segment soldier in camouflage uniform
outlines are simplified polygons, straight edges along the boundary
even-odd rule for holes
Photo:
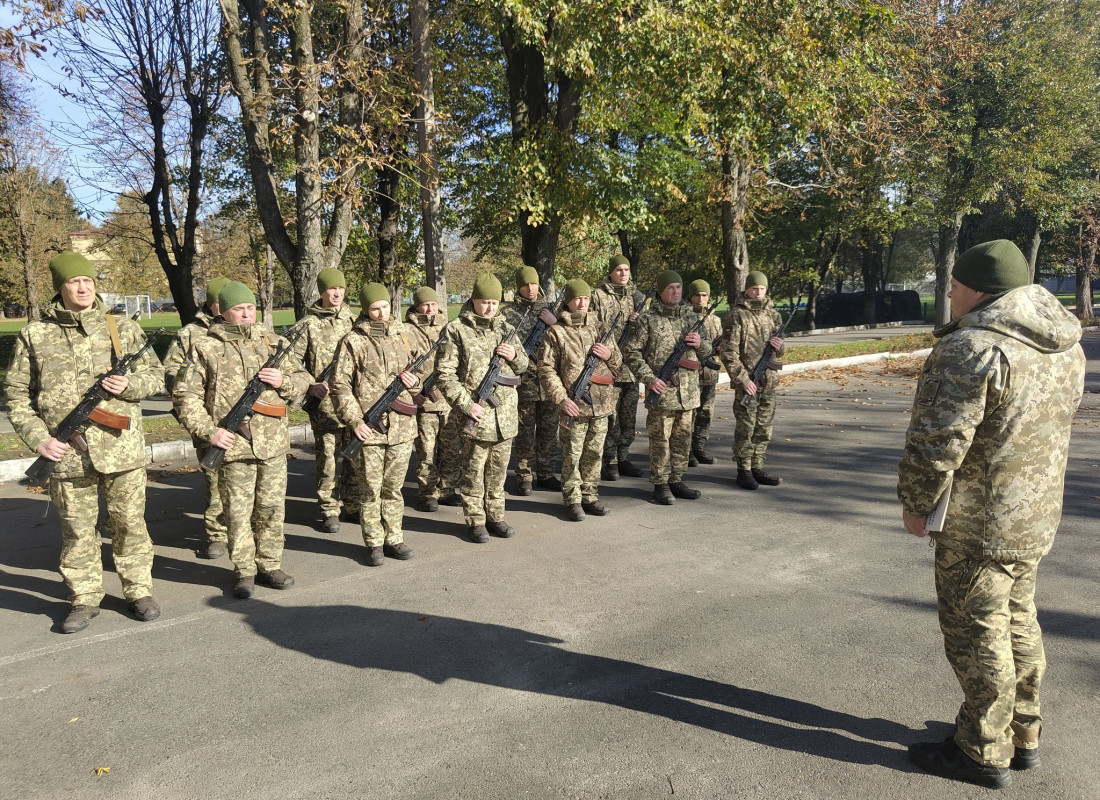
[[[367,551],[365,563],[369,566],[382,566],[385,556],[402,560],[412,559],[414,552],[403,540],[402,526],[404,510],[402,490],[417,433],[416,407],[408,390],[419,385],[419,378],[404,369],[414,356],[405,324],[390,316],[390,296],[387,288],[380,283],[368,283],[361,288],[360,297],[363,311],[350,334],[343,338],[337,349],[332,384],[333,407],[342,425],[350,429],[363,444],[357,456],[360,476],[360,524]],[[397,374],[406,388],[385,414],[384,431],[372,429],[364,420],[364,416],[391,384]]]
[[[620,474],[629,477],[640,477],[643,472],[629,460],[629,450],[634,440],[637,423],[638,383],[628,364],[624,363],[615,379],[613,410],[608,422],[608,432],[605,441],[603,480],[616,481]],[[591,299],[591,310],[598,315],[603,325],[609,325],[618,316],[619,320],[612,338],[618,342],[626,325],[639,317],[636,309],[640,309],[645,301],[645,295],[639,291],[631,278],[630,261],[621,255],[610,256],[608,276],[603,284],[594,290]],[[628,342],[621,345],[624,358]]]
[[[452,414],[477,425],[473,434],[464,429],[462,454],[463,473],[458,487],[471,540],[478,543],[487,542],[489,533],[504,538],[515,536],[515,530],[505,520],[504,484],[512,441],[518,430],[516,380],[528,367],[528,359],[522,347],[515,344],[514,329],[497,313],[502,293],[501,283],[491,274],[481,274],[475,282],[469,306],[447,327],[447,339],[437,352],[438,387],[451,404]],[[493,390],[497,406],[478,403],[475,393],[494,357],[505,360],[501,375],[505,383],[499,383]]]
[[[682,482],[689,458],[694,411],[699,405],[698,371],[702,361],[712,352],[712,343],[705,333],[686,332],[700,317],[682,302],[682,279],[675,271],[665,271],[658,276],[657,287],[660,302],[639,318],[636,334],[628,344],[624,357],[634,376],[640,379],[646,389],[658,395],[657,406],[648,410],[647,419],[650,459],[650,481],[654,486],[654,498],[658,504],[672,505],[676,498],[697,499],[701,493]],[[657,376],[681,337],[688,346],[675,373],[675,382],[666,383]]]
[[[166,354],[163,362],[165,375],[165,388],[170,398],[173,393],[176,375],[184,361],[193,341],[206,336],[208,330],[219,315],[217,295],[228,279],[220,276],[211,279],[207,285],[205,307],[198,312],[193,322],[181,328]],[[227,535],[218,486],[218,470],[204,470],[203,475],[206,494],[206,510],[204,516],[204,525],[207,538],[207,545],[198,555],[208,559],[216,559],[224,556],[227,550]],[[193,443],[197,450],[202,443],[194,439]]]
[[[936,546],[935,578],[940,624],[947,656],[965,695],[956,719],[956,733],[945,741],[913,744],[909,756],[921,768],[941,776],[998,789],[1011,783],[1010,769],[1038,767],[1041,720],[1039,691],[1046,663],[1034,602],[1035,580],[1039,560],[1050,550],[1060,520],[1071,424],[1082,395],[1085,365],[1079,322],[1046,290],[1030,283],[1027,261],[1013,243],[1002,239],[967,250],[954,265],[950,295],[952,322],[935,332],[938,339],[922,370],[899,470],[898,492],[908,533],[927,536],[926,519],[947,491],[943,529],[932,534]]]
[[[324,372],[332,363],[338,342],[351,330],[354,323],[354,315],[344,302],[346,283],[344,273],[333,267],[321,271],[316,279],[320,297],[307,311],[300,324],[306,331],[295,343],[295,354],[314,380],[307,393],[321,402],[309,415],[315,446],[315,483],[323,530],[332,534],[340,530],[341,500],[345,519],[357,520],[359,478],[356,463],[345,463],[342,470],[338,470],[338,456],[350,433],[340,424],[329,396],[329,383],[321,379]]]
[[[162,389],[163,367],[150,349],[127,375],[104,378],[101,386],[112,397],[99,405],[103,420],[89,420],[81,440],[61,442],[51,434],[82,398],[98,376],[110,370],[118,357],[138,350],[144,343],[140,326],[125,317],[108,316],[95,291],[95,268],[83,255],[65,251],[51,260],[50,268],[57,296],[43,309],[41,319],[24,327],[17,338],[5,381],[11,423],[25,444],[39,456],[56,463],[49,480],[49,497],[58,510],[63,542],[60,567],[73,606],[60,628],[65,634],[83,630],[97,614],[104,595],[100,539],[96,529],[100,492],[104,497],[110,522],[114,565],[131,610],[140,621],[151,621],[161,614],[152,595],[151,575],[153,548],[145,521],[146,456],[140,401]]]
[[[457,463],[460,456],[460,440],[456,435],[450,440],[444,440],[441,435],[449,419],[450,405],[441,393],[433,388],[427,396],[419,392],[413,399],[419,407],[417,418],[418,435],[415,441],[415,451],[417,458],[418,508],[423,511],[436,512],[441,494],[441,465],[444,459],[444,448],[450,445],[452,452],[449,461]],[[413,349],[419,353],[426,352],[438,339],[448,322],[446,310],[440,311],[438,295],[432,287],[422,286],[414,292],[412,305],[406,315],[406,330]],[[429,358],[417,373],[422,385],[435,371],[435,358]]]
[[[700,395],[700,405],[695,414],[693,428],[691,454],[689,461],[689,468],[699,464],[713,464],[716,459],[705,450],[712,420],[719,372],[713,365],[713,358],[711,358],[712,367],[704,363],[699,375]],[[705,313],[710,303],[710,287],[708,282],[700,279],[692,282],[688,289],[688,298],[694,312],[701,315]],[[721,349],[722,321],[712,312],[704,318],[704,328],[715,352]]]
[[[535,369],[530,369],[523,376],[519,389],[518,431],[513,446],[516,462],[517,494],[524,496],[531,495],[533,485],[547,490],[561,490],[561,483],[554,477],[553,470],[558,447],[558,410],[546,397]],[[524,347],[541,314],[546,325],[551,326],[557,321],[540,286],[537,271],[529,266],[517,270],[515,299],[501,307],[500,312],[504,319],[517,329],[517,342]],[[537,352],[529,352],[529,360],[537,357]]]
[[[311,378],[291,353],[278,368],[262,367],[283,341],[256,322],[255,297],[247,286],[230,280],[218,294],[223,320],[211,326],[206,337],[195,341],[177,376],[173,401],[178,418],[191,435],[206,443],[199,453],[201,459],[210,446],[225,450],[219,484],[227,527],[229,554],[236,568],[235,597],[252,597],[256,581],[277,589],[291,588],[294,579],[282,570],[287,463],[290,446],[286,404],[301,402]],[[269,387],[253,407],[255,413],[247,422],[250,438],[218,426],[240,397],[250,379],[256,375]]]
[[[765,346],[770,342],[778,358],[784,351],[784,341],[773,334],[783,325],[781,318],[767,294],[767,278],[760,271],[752,271],[747,274],[744,295],[725,316],[720,357],[728,372],[735,395],[734,401],[735,427],[734,456],[737,466],[737,484],[743,488],[755,491],[759,485],[778,486],[782,480],[764,469],[764,458],[772,436],[778,377],[767,373],[759,386],[751,380],[751,372],[763,353]]]
[[[582,521],[587,513],[598,517],[611,512],[598,498],[604,440],[614,400],[614,371],[621,367],[622,359],[613,336],[606,345],[600,341],[605,332],[598,316],[589,310],[591,290],[586,281],[575,279],[567,282],[563,296],[565,310],[560,314],[558,323],[547,330],[539,357],[538,372],[545,394],[560,410],[564,418],[561,433],[563,498],[571,521]],[[592,376],[589,391],[591,404],[571,396],[571,389],[580,375],[590,353],[601,361]],[[565,418],[572,418],[571,427],[564,427]]]

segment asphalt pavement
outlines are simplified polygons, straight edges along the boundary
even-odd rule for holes
[[[14,484],[0,485],[0,720],[0,797],[131,798],[439,798],[980,798],[991,792],[926,775],[908,764],[906,744],[948,736],[961,693],[943,655],[936,618],[931,549],[903,532],[893,486],[919,359],[784,377],[768,468],[785,478],[783,486],[749,493],[733,485],[731,393],[720,391],[710,450],[722,459],[688,475],[704,497],[667,507],[653,505],[646,479],[624,479],[601,487],[612,516],[570,524],[555,492],[508,498],[508,519],[520,533],[479,546],[465,541],[459,508],[425,514],[408,508],[404,528],[417,557],[368,569],[356,526],[328,536],[315,529],[311,455],[301,451],[290,461],[285,566],[298,584],[284,593],[261,587],[253,600],[234,600],[229,564],[199,560],[202,482],[190,465],[153,464],[146,515],[156,547],[155,588],[165,614],[144,624],[127,616],[115,575],[108,573],[103,613],[80,635],[55,633],[68,605],[56,568],[60,546],[56,516],[45,497]],[[1089,389],[1073,430],[1063,523],[1054,549],[1040,567],[1038,599],[1050,666],[1044,691],[1043,763],[998,796],[1092,800],[1100,796],[1096,743],[1100,737],[1100,553],[1097,548],[1097,471],[1100,460],[1100,334],[1089,333]],[[640,463],[647,444],[643,430],[633,448]]]

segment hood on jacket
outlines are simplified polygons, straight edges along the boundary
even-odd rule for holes
[[[1044,354],[1063,352],[1077,344],[1081,336],[1080,322],[1068,311],[1054,295],[1039,285],[1029,284],[988,299],[965,315],[933,332],[937,338],[965,328],[985,329],[1018,340]]]

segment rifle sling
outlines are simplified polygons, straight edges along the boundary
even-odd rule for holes
[[[124,356],[121,343],[115,315],[111,314],[106,314],[106,321],[116,359],[120,359]]]
[[[98,406],[89,413],[88,419],[102,426],[113,429],[120,430],[129,430],[130,426],[130,420],[128,416],[116,414]]]
[[[259,414],[270,417],[279,418],[285,417],[287,413],[287,407],[283,404],[278,404],[268,403],[256,400],[251,407],[253,411]]]

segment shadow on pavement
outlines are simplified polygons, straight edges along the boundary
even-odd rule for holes
[[[210,605],[238,613],[260,635],[283,648],[353,667],[409,673],[437,683],[456,680],[609,705],[659,716],[768,746],[850,763],[887,766],[906,773],[914,771],[900,747],[927,734],[885,719],[861,717],[784,697],[626,661],[560,649],[561,639],[510,627],[406,612],[347,605],[280,608],[262,601],[234,602],[212,597]]]

